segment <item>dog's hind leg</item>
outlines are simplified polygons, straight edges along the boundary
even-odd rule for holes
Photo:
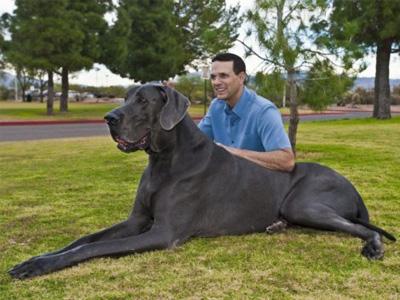
[[[331,208],[323,204],[315,204],[314,204],[302,209],[297,209],[293,210],[289,209],[283,215],[286,220],[292,224],[307,227],[323,230],[343,232],[360,238],[366,242],[361,252],[361,254],[369,259],[381,259],[384,253],[382,240],[380,234],[360,224],[356,224],[339,215]]]

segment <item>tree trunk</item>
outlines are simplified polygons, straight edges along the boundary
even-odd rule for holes
[[[298,109],[297,96],[297,91],[296,82],[294,78],[295,72],[291,69],[288,73],[289,92],[290,110],[289,132],[289,137],[293,152],[296,153],[296,141],[297,129],[299,121]]]
[[[39,93],[40,101],[40,103],[43,103],[44,102],[44,98],[43,91],[44,93],[45,83],[43,77],[42,77],[38,80],[40,81],[39,84],[40,95]]]
[[[48,85],[47,104],[47,115],[52,115],[53,113],[54,94],[54,86],[53,77],[53,73],[52,71],[48,71]]]
[[[391,52],[392,42],[389,40],[384,40],[377,44],[376,63],[375,86],[374,92],[375,92],[373,116],[378,119],[387,119],[391,118],[390,103],[390,95],[389,72],[390,56]]]
[[[23,78],[24,76],[22,72],[17,70],[17,72],[16,77],[21,90],[22,98],[22,102],[25,102],[26,98],[26,88],[25,83]]]
[[[26,91],[24,87],[22,85],[21,91],[22,89],[22,101],[25,102],[26,100]]]
[[[45,73],[46,72],[41,71],[40,70],[38,74],[39,80],[39,91],[40,103],[43,103],[44,101],[44,97],[43,92],[44,94],[44,89],[46,88]]]
[[[69,88],[68,73],[68,69],[64,67],[62,69],[62,92],[60,100],[60,112],[68,112],[68,92]]]

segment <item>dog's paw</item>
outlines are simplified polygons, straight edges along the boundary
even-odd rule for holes
[[[34,257],[22,263],[15,266],[11,269],[8,272],[10,276],[16,279],[26,279],[45,274],[51,272],[53,268],[50,260],[44,257]]]
[[[379,235],[376,235],[378,236],[368,240],[367,240],[361,252],[362,255],[371,260],[377,260],[382,259],[384,255],[384,251],[383,244]]]
[[[279,219],[267,227],[266,228],[265,232],[269,234],[271,234],[283,231],[284,230],[287,228],[288,224],[285,220],[281,219]]]

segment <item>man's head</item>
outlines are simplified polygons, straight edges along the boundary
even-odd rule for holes
[[[246,67],[244,61],[238,56],[234,54],[228,53],[217,54],[212,60],[211,75],[211,82],[217,97],[217,98],[225,100],[232,107],[236,104],[240,97],[243,91],[244,86],[246,77]]]

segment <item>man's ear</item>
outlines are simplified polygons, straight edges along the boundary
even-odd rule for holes
[[[247,80],[247,74],[245,72],[241,72],[240,74],[239,72],[239,76],[243,83],[244,84],[246,84]]]
[[[175,90],[165,86],[161,88],[162,95],[164,92],[167,101],[161,111],[160,117],[160,121],[161,127],[165,130],[170,130],[174,128],[184,117],[190,104],[188,98],[183,95]]]

